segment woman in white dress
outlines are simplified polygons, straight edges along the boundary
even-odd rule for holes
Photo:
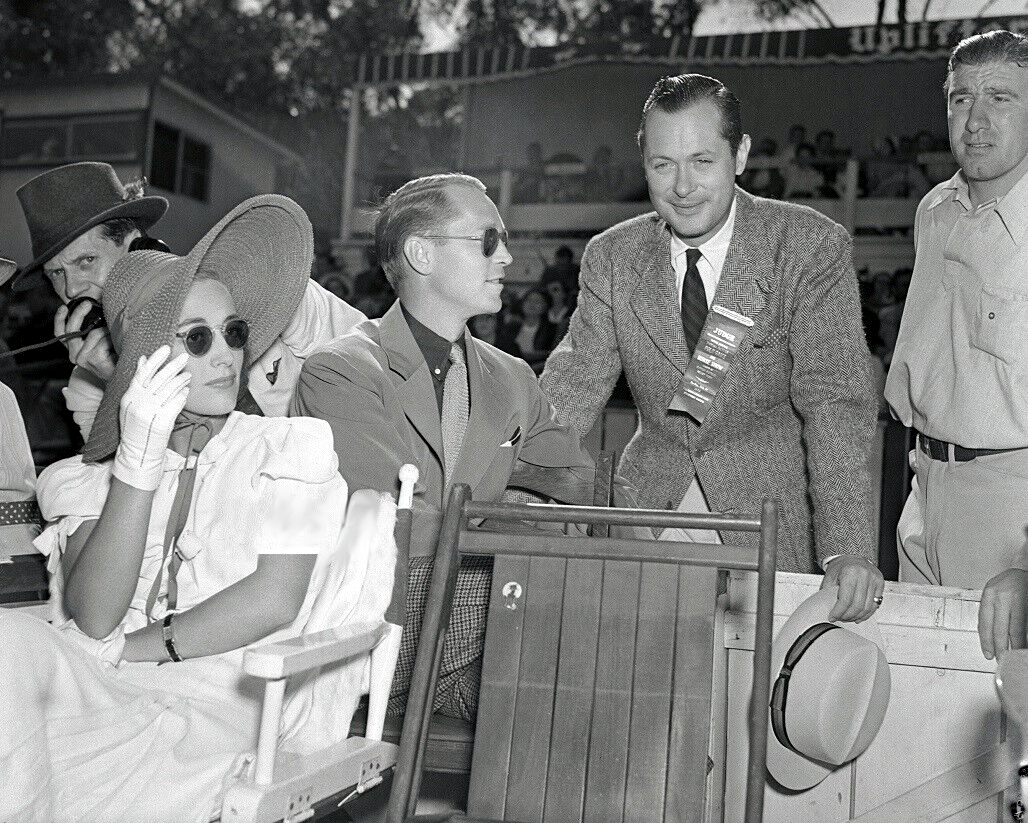
[[[117,264],[105,286],[103,305],[119,358],[82,456],[49,467],[38,480],[38,501],[49,526],[35,543],[49,557],[55,612],[53,625],[16,611],[0,610],[0,820],[208,820],[218,811],[223,777],[244,767],[259,725],[259,687],[239,672],[245,646],[359,619],[381,618],[390,596],[392,573],[391,525],[374,505],[342,530],[347,497],[327,422],[305,418],[267,418],[235,412],[245,368],[279,336],[304,293],[312,248],[311,226],[302,210],[289,199],[272,195],[250,199],[232,211],[185,258],[156,252],[133,252]],[[291,686],[281,736],[302,752],[345,737],[364,673],[362,660]]]

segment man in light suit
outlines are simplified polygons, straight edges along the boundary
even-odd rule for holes
[[[640,506],[657,508],[757,512],[764,497],[780,500],[779,569],[825,573],[825,585],[841,585],[831,619],[863,620],[881,603],[884,581],[873,560],[868,456],[877,414],[848,235],[838,225],[810,208],[752,197],[734,185],[746,164],[751,139],[742,132],[739,101],[720,81],[697,74],[660,79],[645,104],[638,137],[654,212],[629,220],[598,235],[588,245],[582,260],[579,299],[566,337],[549,358],[540,382],[562,419],[583,435],[590,429],[624,371],[639,411],[640,425],[622,457],[618,473],[639,490]],[[752,324],[699,422],[679,403],[692,354],[712,320],[726,316],[711,307],[730,310]],[[755,546],[757,536],[731,533],[725,541]]]
[[[395,697],[407,688],[443,504],[453,484],[469,484],[474,500],[498,500],[509,486],[519,486],[568,503],[584,488],[592,489],[593,461],[581,448],[578,436],[558,422],[529,365],[471,336],[465,326],[473,315],[498,312],[505,268],[511,261],[502,220],[480,181],[464,175],[446,174],[411,180],[387,198],[376,222],[376,240],[381,262],[399,299],[381,319],[366,321],[309,358],[303,367],[290,414],[320,417],[332,424],[341,472],[352,490],[364,488],[396,492],[398,469],[407,462],[419,466],[420,480],[415,491],[409,614],[393,689]],[[470,719],[476,708],[490,566],[473,560],[462,565],[451,626],[442,663],[435,709]],[[453,398],[462,395],[464,436],[453,433]],[[545,490],[534,481],[544,477]]]

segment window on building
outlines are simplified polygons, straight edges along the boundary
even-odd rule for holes
[[[53,165],[86,160],[96,160],[114,163],[126,163],[137,162],[141,153],[144,120],[142,111],[104,115],[74,115],[58,118],[10,118],[4,122],[0,142],[0,158],[5,166],[24,165]]]
[[[184,134],[181,130],[156,120],[154,126],[149,181],[154,186],[203,201],[207,201],[210,175],[210,149],[208,145]]]

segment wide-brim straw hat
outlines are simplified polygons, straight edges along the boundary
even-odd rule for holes
[[[313,230],[305,211],[291,199],[278,195],[261,195],[242,202],[213,227],[185,257],[154,251],[133,252],[120,259],[109,274],[103,290],[102,302],[117,357],[116,370],[104,393],[82,457],[88,461],[102,461],[114,454],[120,438],[119,403],[135,372],[139,358],[172,341],[187,294],[199,272],[223,282],[234,299],[237,314],[251,325],[243,369],[263,355],[292,319],[307,287],[313,261]]]
[[[0,258],[0,286],[3,286],[17,270],[17,265],[14,261],[4,258]]]
[[[127,190],[111,165],[99,162],[83,162],[61,166],[41,173],[20,187],[17,191],[31,238],[33,259],[21,272],[12,285],[16,290],[27,290],[40,282],[38,276],[40,267],[81,235],[104,222],[118,218],[132,218],[141,230],[146,230],[165,214],[169,202],[161,196],[143,196],[134,186]]]
[[[884,643],[874,615],[861,623],[828,621],[828,616],[838,597],[838,585],[821,590],[801,603],[781,628],[772,645],[772,678],[779,678],[788,651],[807,630],[819,624],[830,624],[836,627],[820,634],[807,648],[789,674],[784,716],[788,746],[781,741],[771,726],[768,733],[767,768],[770,775],[785,789],[800,791],[814,787],[837,767],[852,760],[867,749],[880,729],[888,706],[891,688],[889,667],[884,654]]]

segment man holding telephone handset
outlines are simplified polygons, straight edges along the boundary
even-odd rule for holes
[[[169,251],[165,245],[145,234],[167,211],[168,201],[160,196],[144,196],[142,181],[124,186],[109,163],[83,162],[52,168],[27,182],[17,191],[31,236],[33,259],[15,278],[13,288],[22,292],[41,285],[40,272],[47,277],[63,303],[54,317],[54,332],[68,348],[69,358],[75,367],[63,395],[85,440],[88,434],[108,380],[114,374],[115,357],[99,305],[104,282],[115,263],[128,252],[151,249]],[[240,399],[251,413],[259,410],[267,415],[284,415],[304,359],[319,345],[345,333],[365,318],[363,314],[310,279],[300,308],[282,336],[250,370],[248,377],[248,393]]]

